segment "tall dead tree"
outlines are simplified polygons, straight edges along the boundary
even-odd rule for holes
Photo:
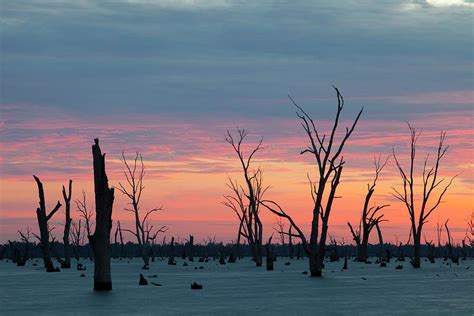
[[[390,206],[389,205],[373,206],[369,207],[371,199],[375,191],[375,189],[380,173],[386,165],[388,158],[383,162],[381,162],[381,154],[378,158],[374,158],[375,174],[373,182],[367,185],[368,192],[367,190],[358,229],[356,231],[349,222],[347,223],[349,227],[354,240],[357,246],[357,261],[362,262],[367,261],[367,253],[369,237],[372,230],[377,224],[381,222],[384,215],[379,213],[383,208]]]
[[[67,193],[64,185],[62,188],[62,192],[64,200],[65,206],[65,222],[63,238],[64,254],[64,261],[61,262],[61,268],[71,268],[71,252],[69,242],[70,231],[71,225],[71,221],[70,208],[72,192],[72,180],[69,180],[69,187]]]
[[[95,198],[96,212],[95,231],[93,235],[89,236],[89,240],[94,254],[94,290],[99,291],[108,291],[112,290],[112,280],[110,266],[111,247],[110,242],[110,234],[112,227],[112,214],[114,198],[114,188],[109,188],[108,180],[105,168],[105,154],[102,154],[99,144],[99,139],[95,138],[92,146]]]
[[[39,227],[40,233],[39,239],[40,241],[40,247],[42,251],[44,264],[47,272],[55,272],[59,270],[54,267],[51,257],[51,254],[49,244],[50,232],[48,222],[52,217],[59,209],[63,205],[58,201],[55,207],[47,215],[46,210],[46,206],[43,185],[39,178],[33,175],[38,187],[39,199],[39,206],[36,211],[37,219]]]
[[[279,216],[287,218],[290,223],[295,230],[295,236],[301,239],[305,251],[309,257],[309,263],[310,273],[312,277],[322,277],[323,262],[326,250],[326,243],[329,219],[338,186],[339,185],[345,161],[342,155],[343,150],[347,141],[353,132],[364,109],[361,109],[351,126],[346,128],[345,133],[340,137],[336,137],[340,119],[344,106],[344,100],[338,89],[334,86],[338,102],[336,115],[329,136],[321,134],[317,129],[316,124],[307,112],[290,97],[290,99],[297,110],[297,115],[308,137],[309,145],[306,149],[302,150],[301,154],[310,154],[314,158],[317,168],[318,179],[316,183],[310,180],[311,192],[313,200],[311,231],[309,242],[302,231],[285,211],[275,201],[265,201],[264,204],[270,211]],[[337,138],[340,139],[338,143]]]
[[[162,207],[152,209],[147,211],[143,217],[141,217],[140,211],[140,204],[142,195],[144,188],[143,182],[145,171],[142,155],[138,152],[136,154],[132,164],[129,164],[123,151],[121,159],[124,167],[123,172],[126,179],[126,184],[119,183],[117,189],[129,199],[131,207],[124,208],[125,210],[133,214],[135,225],[135,230],[121,229],[130,233],[136,237],[144,264],[143,269],[147,269],[149,265],[150,253],[150,241],[156,237],[158,233],[166,231],[168,227],[164,226],[153,232],[154,226],[149,223],[149,216],[156,212],[163,210]]]
[[[223,204],[233,210],[238,217],[240,222],[238,236],[238,244],[240,241],[240,236],[246,238],[251,250],[252,256],[256,263],[256,266],[262,266],[262,253],[263,225],[260,216],[260,202],[263,198],[263,196],[268,187],[263,187],[263,179],[261,169],[252,170],[251,165],[252,159],[256,153],[264,148],[262,145],[263,139],[260,140],[256,147],[254,147],[246,158],[243,151],[242,144],[248,134],[244,129],[237,129],[238,136],[234,139],[234,136],[227,130],[226,142],[230,144],[237,155],[242,168],[245,185],[241,185],[229,178],[228,188],[232,191],[232,194],[224,196],[225,200]]]
[[[418,130],[408,123],[410,134],[410,148],[409,165],[408,170],[402,166],[393,148],[393,154],[399,173],[402,179],[402,190],[394,188],[392,195],[404,204],[408,211],[411,225],[410,230],[413,236],[414,256],[411,263],[414,268],[420,268],[421,264],[420,255],[421,238],[423,226],[428,220],[429,216],[435,211],[442,201],[442,199],[456,176],[452,177],[448,183],[441,190],[434,199],[434,203],[429,204],[435,194],[434,192],[446,179],[438,179],[440,163],[448,148],[444,143],[446,134],[441,131],[434,164],[430,169],[428,166],[429,154],[425,157],[422,173],[422,192],[419,210],[416,209],[415,200],[415,163],[417,144],[421,131],[416,131]]]

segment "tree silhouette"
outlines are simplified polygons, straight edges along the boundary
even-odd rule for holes
[[[346,128],[345,132],[338,144],[336,138],[340,117],[344,107],[344,100],[338,89],[334,86],[338,102],[336,115],[328,138],[320,133],[317,128],[315,123],[308,113],[289,96],[290,100],[296,108],[297,115],[309,140],[309,145],[306,149],[302,150],[300,154],[308,154],[312,155],[316,163],[319,176],[317,182],[313,182],[308,176],[311,188],[311,193],[313,200],[311,231],[309,242],[306,238],[304,233],[296,224],[291,217],[275,202],[270,200],[263,201],[263,203],[270,211],[279,216],[287,218],[291,225],[296,231],[293,236],[301,238],[304,250],[309,256],[309,263],[310,273],[312,277],[322,277],[323,262],[325,254],[329,220],[338,185],[339,185],[345,161],[342,155],[343,150],[347,141],[353,132],[364,109],[361,109],[351,126]]]
[[[112,280],[110,266],[111,247],[110,242],[110,234],[112,227],[112,214],[114,198],[114,188],[109,188],[105,167],[105,154],[102,154],[99,144],[99,139],[96,137],[92,146],[95,196],[96,214],[96,220],[95,231],[93,235],[89,235],[89,240],[93,250],[94,258],[94,290],[99,291],[108,291],[112,290]]]
[[[243,129],[237,129],[238,136],[234,139],[234,137],[228,130],[226,140],[230,144],[237,155],[243,172],[245,187],[241,185],[229,178],[227,187],[231,190],[232,194],[224,196],[225,200],[223,204],[233,210],[239,219],[239,228],[237,242],[239,245],[241,236],[245,238],[250,246],[253,258],[258,266],[262,266],[262,251],[263,225],[260,218],[260,205],[264,195],[268,187],[264,187],[261,169],[251,170],[251,165],[252,159],[256,153],[264,148],[262,145],[263,139],[260,140],[256,147],[251,150],[246,158],[244,154],[242,144],[248,133]]]
[[[357,246],[357,260],[364,263],[367,259],[367,252],[369,237],[372,230],[375,227],[382,221],[384,214],[380,214],[381,210],[390,205],[373,206],[369,208],[370,201],[375,191],[375,189],[380,173],[386,165],[388,158],[382,163],[380,154],[378,158],[374,158],[375,174],[372,184],[367,185],[368,190],[365,199],[358,229],[356,231],[349,222],[347,223],[349,227],[354,240]]]
[[[427,222],[429,217],[441,203],[444,196],[456,176],[452,177],[434,199],[434,203],[428,204],[434,196],[435,189],[443,183],[445,179],[438,179],[440,163],[448,148],[444,143],[446,134],[441,132],[437,149],[434,165],[428,169],[429,154],[425,157],[422,174],[422,186],[421,205],[417,213],[415,202],[415,163],[417,144],[421,131],[416,131],[418,130],[408,123],[410,134],[410,148],[409,165],[408,170],[403,168],[393,148],[393,154],[399,173],[402,179],[402,190],[394,188],[392,195],[404,204],[408,211],[411,224],[410,231],[410,235],[413,235],[414,252],[414,256],[411,262],[414,268],[420,268],[421,264],[420,255],[420,244],[423,226]]]
[[[59,260],[62,268],[71,268],[71,253],[69,241],[71,225],[71,219],[70,208],[72,193],[72,180],[69,180],[68,191],[63,185],[62,189],[62,193],[65,205],[65,222],[63,238],[64,256],[64,260]]]
[[[154,226],[150,224],[149,216],[156,212],[163,210],[163,207],[154,208],[147,211],[143,217],[141,217],[140,210],[140,204],[142,195],[144,188],[143,182],[145,171],[142,155],[138,152],[136,154],[132,164],[129,164],[125,156],[124,152],[122,152],[121,160],[124,166],[123,172],[126,179],[126,183],[125,185],[119,182],[118,190],[130,200],[129,204],[131,207],[124,208],[125,210],[132,213],[135,221],[135,230],[121,228],[121,230],[131,233],[135,236],[141,249],[141,254],[144,264],[143,268],[147,269],[149,265],[150,253],[150,242],[155,239],[160,232],[165,232],[167,229],[166,225],[161,227],[161,228],[154,230]]]
[[[71,224],[70,237],[73,248],[73,253],[75,258],[77,262],[77,266],[79,267],[80,255],[80,248],[83,243],[84,239],[84,232],[85,228],[82,227],[82,220],[78,220],[77,225],[75,221],[71,220]]]
[[[58,201],[55,207],[46,215],[46,206],[43,185],[39,178],[33,175],[38,187],[39,199],[39,206],[36,211],[39,228],[40,232],[40,237],[36,236],[40,241],[40,245],[43,255],[44,266],[45,266],[47,272],[53,272],[58,271],[54,266],[51,257],[50,246],[49,248],[50,230],[48,224],[48,222],[52,217],[59,209],[63,205]]]

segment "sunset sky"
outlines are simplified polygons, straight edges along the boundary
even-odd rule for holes
[[[0,134],[0,242],[18,238],[17,230],[29,226],[36,232],[37,189],[32,174],[37,175],[45,185],[47,208],[51,209],[61,197],[61,186],[72,178],[74,200],[85,190],[92,206],[93,196],[91,144],[97,136],[105,153],[110,184],[115,186],[124,179],[119,158],[123,150],[131,159],[136,151],[142,152],[147,172],[142,208],[165,207],[152,219],[158,225],[168,225],[167,235],[183,240],[191,233],[199,243],[209,236],[226,242],[236,238],[238,223],[233,213],[221,204],[228,177],[243,181],[233,149],[224,140],[227,129],[245,128],[249,132],[247,149],[254,146],[262,136],[267,147],[255,157],[254,168],[262,168],[266,185],[272,185],[267,197],[277,200],[307,232],[311,221],[311,198],[306,174],[316,177],[316,167],[311,157],[298,154],[309,143],[287,95],[291,96],[311,114],[321,130],[326,131],[334,116],[337,102],[332,84],[340,89],[346,100],[341,133],[363,106],[364,113],[345,149],[346,165],[330,221],[330,234],[351,243],[347,220],[357,225],[368,183],[373,177],[372,158],[376,155],[389,156],[394,148],[403,163],[407,163],[409,136],[406,121],[423,130],[419,141],[418,172],[427,152],[435,152],[440,131],[446,131],[449,148],[439,174],[447,178],[460,173],[424,230],[427,240],[434,239],[436,222],[448,219],[457,243],[463,238],[467,227],[465,220],[474,210],[474,175],[473,2],[457,0],[369,1],[205,1],[183,0],[77,1],[14,1],[0,2],[1,55]],[[391,196],[392,187],[402,185],[392,156],[376,188],[374,203],[391,204],[385,211],[387,221],[381,225],[386,241],[406,241],[409,233],[407,209]],[[112,220],[120,220],[123,227],[131,227],[131,214],[123,210],[127,201],[117,190]],[[264,235],[272,234],[276,220],[275,216],[264,212]],[[64,217],[64,209],[53,217],[55,236],[61,236]],[[72,219],[78,219],[78,213],[73,206]]]

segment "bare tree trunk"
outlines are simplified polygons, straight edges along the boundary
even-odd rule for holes
[[[96,213],[96,220],[95,231],[93,235],[89,237],[92,247],[94,255],[94,290],[99,291],[108,291],[112,290],[112,280],[110,266],[111,247],[110,242],[110,234],[112,227],[112,212],[114,197],[114,189],[109,187],[105,167],[105,154],[102,154],[99,144],[99,139],[96,138],[92,147],[93,160],[94,178]]]
[[[50,234],[48,226],[48,222],[61,206],[59,200],[56,205],[52,211],[46,216],[46,210],[44,192],[43,185],[37,176],[33,176],[36,182],[38,187],[39,197],[39,207],[36,211],[37,217],[40,233],[40,245],[43,255],[44,266],[45,266],[47,272],[55,272],[60,270],[55,268],[51,259],[50,249],[49,244],[49,240]]]
[[[289,259],[294,259],[294,249],[292,241],[292,226],[290,226],[289,231],[289,241],[288,245],[289,249]]]
[[[66,194],[66,190],[63,185],[62,192],[65,203],[65,217],[66,215],[65,223],[63,239],[64,251],[64,260],[61,264],[61,268],[71,268],[71,251],[69,241],[71,222],[70,210],[70,206],[72,191],[72,180],[69,180],[69,185],[68,194]]]
[[[401,165],[393,149],[393,156],[403,182],[403,189],[392,188],[395,192],[391,194],[405,205],[409,214],[411,225],[411,229],[410,234],[413,234],[414,242],[414,256],[411,262],[414,268],[420,268],[421,264],[420,255],[420,239],[422,232],[423,225],[427,222],[430,215],[435,211],[442,201],[443,197],[452,183],[456,176],[452,177],[442,190],[436,194],[435,201],[432,205],[428,206],[430,200],[434,195],[434,191],[445,179],[438,180],[438,175],[440,163],[446,152],[448,147],[444,145],[445,133],[441,132],[435,160],[434,164],[431,168],[427,167],[429,158],[429,154],[425,157],[422,173],[422,190],[420,207],[418,212],[416,212],[415,205],[415,200],[416,194],[414,191],[416,186],[414,181],[415,177],[414,166],[415,168],[416,146],[420,132],[408,123],[410,134],[410,163],[409,168],[404,169]]]
[[[448,257],[451,259],[452,263],[457,263],[459,266],[459,258],[458,256],[454,254],[452,243],[452,239],[448,225],[448,221],[449,221],[448,219],[445,223],[446,233],[447,231],[447,237]]]
[[[269,271],[273,271],[274,267],[274,261],[272,248],[271,243],[272,237],[270,237],[267,244],[266,245],[266,270]]]
[[[192,262],[194,261],[193,256],[193,250],[194,252],[193,246],[194,236],[192,235],[190,235],[188,243],[188,259],[191,263]]]
[[[421,267],[420,250],[421,246],[420,248],[421,241],[420,243],[420,236],[421,230],[419,230],[418,233],[414,234],[416,233],[413,234],[414,250],[414,256],[412,260],[411,261],[412,266],[415,268],[419,268]]]
[[[255,258],[256,266],[258,267],[262,266],[262,246],[261,241],[259,242],[257,242],[255,246],[256,247],[255,250],[256,255]]]
[[[379,244],[379,257],[380,261],[383,261],[384,249],[384,245],[382,233],[378,221],[376,224],[377,234],[378,232]]]

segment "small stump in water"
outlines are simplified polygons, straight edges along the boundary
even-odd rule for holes
[[[144,278],[142,274],[140,274],[139,286],[140,285],[148,285],[148,281]]]
[[[203,289],[203,286],[195,282],[191,284],[191,289],[195,290],[198,289]]]

